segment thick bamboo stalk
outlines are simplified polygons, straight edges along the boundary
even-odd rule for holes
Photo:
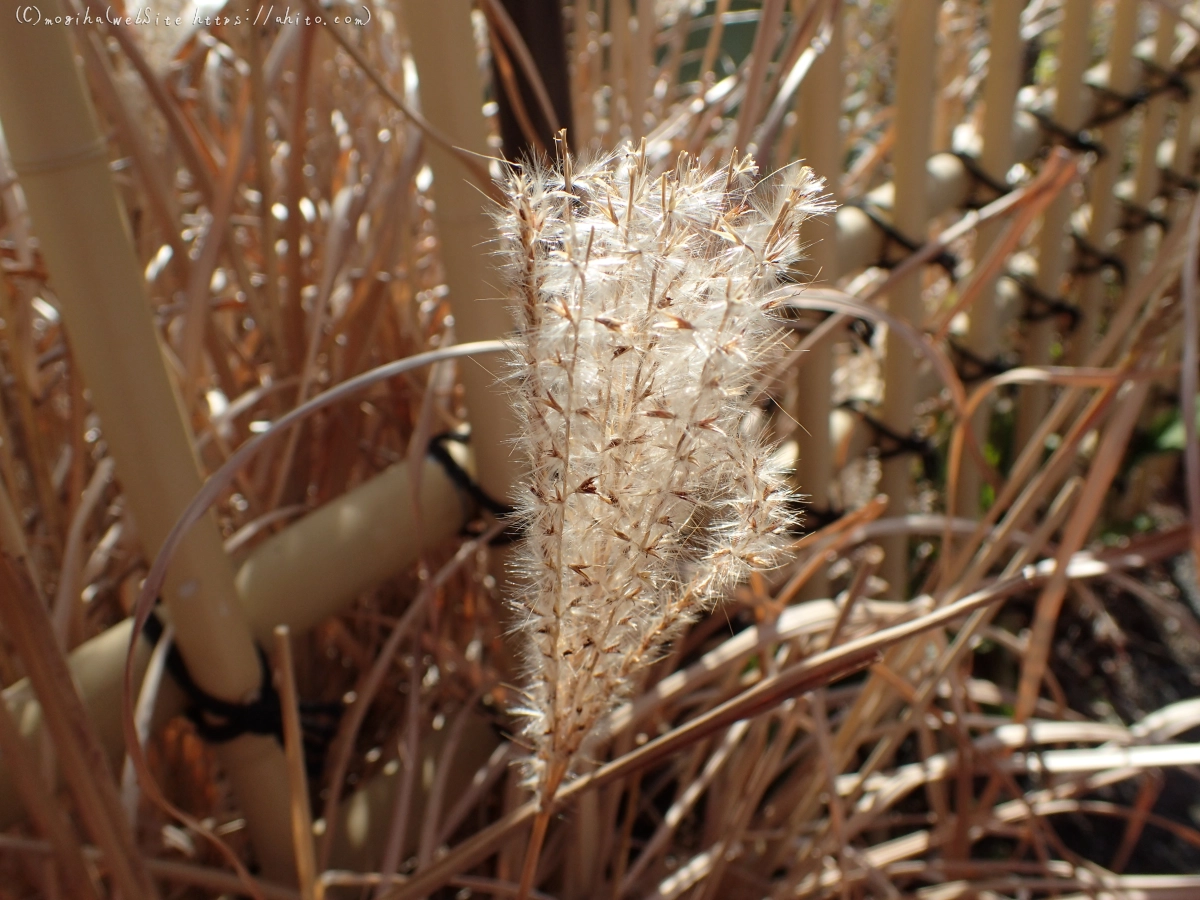
[[[109,176],[106,148],[77,68],[66,28],[10,26],[0,29],[0,119],[63,312],[74,355],[87,382],[131,512],[135,516],[148,553],[152,555],[201,481],[175,392],[167,376],[128,229]],[[235,596],[232,569],[224,554],[214,522],[194,530],[177,558],[164,598],[177,627],[180,649],[199,684],[214,695],[237,702],[259,690],[259,664],[252,636]],[[269,739],[246,736],[223,747],[222,757],[247,818],[248,829],[265,873],[282,875],[293,871],[286,818],[286,788],[278,745]],[[16,16],[16,3],[4,0],[0,12],[10,23]],[[55,0],[40,8],[44,16],[60,15],[65,11]]]
[[[841,131],[841,109],[845,80],[843,72],[844,34],[841,15],[835,15],[829,44],[815,62],[801,89],[801,153],[817,175],[825,179],[827,192],[835,201],[840,200],[840,183],[843,170],[843,141]],[[830,426],[833,367],[833,347],[830,341],[820,341],[809,351],[797,390],[795,416],[801,427],[796,475],[797,486],[815,510],[829,511],[832,503],[831,485],[834,477],[833,445]],[[816,282],[832,281],[836,276],[838,261],[838,228],[833,216],[809,219],[802,225],[802,240],[809,248],[805,268]],[[809,597],[827,597],[828,583],[822,571],[805,586]]]
[[[506,303],[498,297],[498,279],[487,250],[494,238],[486,200],[479,187],[466,181],[461,164],[445,149],[427,143],[424,155],[434,175],[435,219],[441,241],[440,251],[459,342],[500,338],[511,329]],[[409,0],[403,7],[418,76],[422,109],[428,120],[442,132],[452,136],[456,146],[486,158],[495,154],[488,144],[488,126],[482,110],[483,86],[479,79],[469,0],[446,0],[436,3]],[[518,462],[509,452],[509,439],[518,432],[511,405],[498,385],[505,362],[489,358],[461,365],[458,372],[465,390],[479,483],[490,495],[498,499],[508,497],[518,477]]]
[[[926,186],[926,164],[930,154],[935,90],[937,19],[940,0],[902,0],[897,13],[898,49],[897,69],[896,140],[894,153],[895,201],[893,216],[896,227],[911,240],[924,241],[929,219],[929,193]],[[889,333],[885,349],[883,423],[898,434],[910,433],[917,394],[914,376],[919,364],[912,348],[897,335]],[[906,453],[884,461],[881,490],[889,496],[889,515],[905,516],[911,491],[912,458]],[[922,293],[923,271],[918,270],[901,280],[893,289],[888,300],[889,312],[919,327],[922,320]],[[886,539],[883,573],[893,596],[903,596],[907,590],[907,540],[901,536]]]
[[[1013,118],[1024,49],[1020,34],[1020,21],[1024,0],[992,4],[990,9],[988,70],[984,88],[984,116],[980,167],[993,180],[1003,183],[1013,162]],[[967,344],[972,353],[984,360],[994,359],[1000,350],[1001,318],[997,307],[996,280],[994,275],[980,287],[978,296],[971,308]],[[965,462],[961,470],[956,510],[959,515],[974,517],[979,509],[981,473],[972,460]],[[994,220],[983,224],[977,233],[975,259],[981,262],[1006,228],[1004,221]],[[990,420],[990,408],[982,407],[971,424],[982,446]]]
[[[1053,113],[1055,121],[1070,130],[1082,127],[1087,113],[1083,88],[1090,47],[1089,34],[1092,0],[1067,0],[1056,82],[1056,95]],[[1064,192],[1052,201],[1043,216],[1038,248],[1038,264],[1034,286],[1051,296],[1059,296],[1069,252],[1067,230],[1074,203],[1070,195]],[[1044,416],[1048,405],[1048,393],[1045,385],[1036,385],[1025,389],[1017,411],[1016,447],[1023,447]],[[1050,319],[1030,324],[1024,361],[1031,365],[1044,365],[1050,361],[1052,344],[1055,338],[1055,323]]]
[[[1159,148],[1162,141],[1169,106],[1172,99],[1168,94],[1161,94],[1148,101],[1139,131],[1138,154],[1131,201],[1135,209],[1145,210],[1158,195],[1161,187]],[[1147,227],[1134,227],[1126,234],[1120,250],[1125,265],[1127,282],[1135,281],[1145,265]],[[1155,42],[1154,63],[1160,69],[1169,70],[1176,43],[1175,19],[1164,10],[1160,10]]]
[[[1119,206],[1115,188],[1123,166],[1126,134],[1126,119],[1122,116],[1099,129],[1099,141],[1108,151],[1092,170],[1089,187],[1090,219],[1087,238],[1094,247],[1103,248],[1109,245],[1118,220]],[[1137,74],[1132,64],[1134,44],[1137,38],[1140,0],[1118,0],[1107,57],[1109,89],[1121,95],[1129,95],[1136,87]],[[1084,277],[1077,294],[1081,317],[1080,324],[1072,338],[1069,356],[1071,360],[1083,360],[1087,355],[1096,339],[1106,289],[1105,272],[1097,271]]]
[[[397,463],[373,479],[329,503],[257,546],[239,569],[235,579],[253,634],[264,643],[278,624],[285,624],[297,635],[339,611],[367,589],[407,569],[425,550],[442,544],[459,532],[468,514],[467,502],[438,464],[428,459],[420,468],[417,490],[423,521],[416,523],[410,513],[414,488],[407,463]]]

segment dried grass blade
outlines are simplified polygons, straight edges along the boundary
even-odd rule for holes
[[[87,828],[104,852],[105,865],[124,897],[151,900],[159,896],[122,810],[116,786],[60,648],[34,587],[5,547],[0,553],[0,618],[19,647],[31,681],[40,700],[46,724],[62,762],[62,768]]]
[[[1197,434],[1197,412],[1200,393],[1198,386],[1200,367],[1200,300],[1197,295],[1197,269],[1200,264],[1200,202],[1195,202],[1188,218],[1185,259],[1182,272],[1181,297],[1183,308],[1183,343],[1180,382],[1180,400],[1185,436],[1184,462],[1188,520],[1191,531],[1191,547],[1195,566],[1200,567],[1200,438]]]
[[[44,836],[57,864],[57,872],[70,896],[88,900],[100,900],[100,894],[86,863],[78,836],[45,782],[31,748],[26,744],[6,704],[0,702],[0,751],[36,830]]]

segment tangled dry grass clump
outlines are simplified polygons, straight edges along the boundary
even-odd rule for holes
[[[276,900],[514,896],[566,899],[1178,900],[1200,894],[1200,816],[1191,804],[1200,756],[1200,440],[1197,436],[1200,86],[1200,4],[1149,0],[473,0],[379,0],[367,28],[344,27],[306,0],[321,26],[213,24],[152,33],[116,24],[0,31],[0,829],[0,899],[248,895]],[[60,0],[74,16],[94,0]]]

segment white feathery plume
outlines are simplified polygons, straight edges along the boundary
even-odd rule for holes
[[[626,148],[584,165],[565,154],[555,170],[533,165],[510,167],[502,187],[508,201],[498,217],[517,326],[516,404],[526,426],[521,438],[532,472],[521,510],[527,537],[518,596],[518,630],[528,636],[525,738],[531,747],[530,778],[546,802],[582,754],[600,719],[625,697],[631,674],[652,661],[663,644],[752,570],[776,565],[794,524],[792,499],[768,446],[744,427],[752,378],[779,340],[770,313],[782,276],[799,255],[798,228],[804,218],[827,211],[819,179],[797,165],[782,172],[772,190],[753,189],[754,166],[748,156],[710,172],[681,155],[674,169],[656,177],[649,173],[644,146],[639,152]]]

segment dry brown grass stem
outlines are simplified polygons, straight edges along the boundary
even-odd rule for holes
[[[35,830],[46,838],[46,843],[58,866],[56,874],[69,896],[89,900],[100,900],[101,896],[93,874],[89,869],[80,840],[65,812],[56,801],[32,752],[22,737],[15,721],[5,705],[0,703],[0,750],[21,794]]]
[[[1200,438],[1197,433],[1196,411],[1192,408],[1200,394],[1200,302],[1197,287],[1197,270],[1200,266],[1200,203],[1194,203],[1187,220],[1187,231],[1184,243],[1186,248],[1181,277],[1181,297],[1183,308],[1183,346],[1180,375],[1181,413],[1185,437],[1184,457],[1186,477],[1187,513],[1192,535],[1192,555],[1200,568]]]
[[[123,896],[153,899],[159,895],[122,810],[117,788],[89,723],[60,647],[44,611],[44,607],[22,566],[6,547],[0,551],[0,619],[22,649],[22,658],[42,704],[46,720],[81,819],[90,835],[103,850],[106,869]]]
[[[275,677],[278,686],[283,723],[283,737],[290,793],[292,834],[301,900],[314,900],[317,868],[313,844],[313,827],[309,799],[309,787],[305,769],[303,741],[301,730],[299,704],[290,634],[286,624],[275,628]]]
[[[1003,580],[968,597],[900,625],[893,626],[813,656],[785,670],[664,735],[587,774],[565,784],[554,798],[552,810],[587,790],[591,790],[666,757],[732,723],[774,707],[782,701],[871,665],[882,651],[909,638],[996,603],[1030,587],[1048,583],[1058,568],[1051,562]],[[533,799],[465,841],[426,870],[415,875],[401,887],[386,894],[381,900],[414,900],[441,885],[454,874],[481,861],[506,839],[511,831],[538,817],[544,805]],[[1146,558],[1138,552],[1101,560],[1089,554],[1076,554],[1064,568],[1065,577],[1095,577],[1114,568],[1143,565]],[[1159,553],[1171,553],[1171,547],[1159,545]]]

